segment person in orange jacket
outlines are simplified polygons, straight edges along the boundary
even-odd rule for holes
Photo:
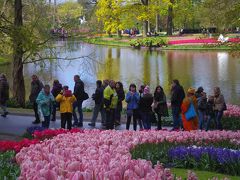
[[[189,120],[188,121],[186,117],[185,114],[188,110],[191,104],[192,103],[193,103],[195,111],[196,113],[197,111],[197,100],[195,96],[195,89],[193,88],[189,88],[187,92],[187,97],[185,97],[181,106],[182,114],[182,119],[183,127],[185,131],[197,130],[198,128],[198,119],[197,115],[193,118]]]

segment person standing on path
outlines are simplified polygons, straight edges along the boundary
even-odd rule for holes
[[[119,126],[121,123],[121,116],[122,108],[123,104],[122,106],[122,101],[124,101],[125,97],[124,89],[123,88],[123,84],[121,82],[117,82],[116,85],[116,92],[118,97],[118,101],[117,106],[115,110],[115,126]]]
[[[0,107],[2,108],[3,112],[4,113],[0,116],[5,117],[9,114],[8,113],[6,103],[9,98],[9,85],[5,74],[1,74],[0,77]]]
[[[199,129],[198,128],[198,124],[197,107],[197,99],[195,95],[195,89],[193,88],[189,88],[187,92],[187,97],[185,97],[183,101],[181,106],[182,116],[182,120],[183,126],[185,131],[190,131]],[[197,116],[190,118],[192,119],[187,119],[186,113],[189,109],[191,106],[192,105],[193,105],[196,115]]]
[[[138,92],[136,90],[136,86],[135,84],[131,84],[129,88],[129,92],[127,93],[125,101],[127,102],[127,118],[126,129],[129,130],[130,125],[132,116],[133,118],[133,128],[136,132],[137,128],[137,120],[139,117],[139,111],[138,113],[139,103],[140,97]]]
[[[66,88],[61,93],[57,95],[56,100],[59,104],[60,103],[61,122],[61,128],[64,128],[64,130],[67,122],[67,129],[70,130],[71,130],[72,126],[72,120],[73,104],[76,100],[75,96],[71,93],[73,92],[71,91]]]
[[[36,101],[38,105],[39,110],[37,111],[41,112],[42,117],[43,115],[44,121],[42,123],[42,127],[47,128],[49,128],[50,122],[50,118],[52,111],[52,107],[55,100],[53,96],[50,91],[50,87],[49,85],[45,85],[43,89],[39,94],[36,100]]]
[[[73,103],[73,112],[74,122],[73,126],[75,126],[82,127],[83,125],[83,119],[82,104],[84,100],[84,92],[85,94],[84,88],[84,84],[82,80],[81,80],[79,75],[75,75],[74,78],[75,85],[74,88],[74,93],[73,93],[77,100],[77,101]],[[79,114],[79,119],[78,119],[76,111],[76,108]]]
[[[185,97],[185,93],[183,88],[180,84],[178,80],[173,80],[172,84],[171,95],[172,95],[171,97],[172,117],[173,115],[173,129],[171,130],[177,130],[181,127],[182,123],[180,115],[181,111],[181,107],[183,100]]]
[[[96,83],[97,88],[96,88],[95,92],[92,96],[92,98],[95,102],[95,107],[94,105],[93,113],[91,121],[92,122],[87,125],[94,127],[95,127],[97,118],[100,111],[101,114],[102,122],[106,121],[105,120],[105,113],[103,109],[104,109],[103,106],[103,93],[104,89],[102,85],[102,81],[101,80],[97,80]]]
[[[58,80],[54,80],[53,85],[51,92],[55,99],[62,90],[62,86],[61,82],[60,84]],[[52,117],[51,121],[56,121],[56,112],[57,108],[61,107],[60,106],[58,102],[57,102],[53,104]]]
[[[219,130],[223,130],[222,124],[221,121],[223,114],[224,111],[227,110],[227,109],[224,97],[221,93],[221,91],[219,87],[215,87],[214,90],[214,108],[216,121],[217,125],[217,129]]]
[[[151,93],[150,94],[150,90],[149,86],[146,86],[144,89],[144,93],[142,97],[139,102],[139,110],[141,111],[142,115],[144,129],[150,130],[151,128],[151,122],[152,108],[151,106],[153,102],[153,97]]]
[[[153,105],[152,109],[153,107],[153,112],[155,112],[157,121],[157,130],[161,130],[162,128],[162,121],[161,119],[163,115],[164,117],[168,116],[168,110],[166,96],[162,87],[161,86],[157,86],[154,93],[154,100]]]
[[[30,102],[33,104],[33,108],[35,116],[35,121],[31,122],[34,124],[39,124],[40,122],[40,120],[38,112],[38,105],[36,101],[37,98],[43,87],[43,86],[42,82],[38,79],[37,75],[32,75],[31,90],[29,98]]]
[[[106,128],[107,130],[112,129],[114,129],[115,110],[118,102],[118,98],[117,94],[115,90],[115,85],[116,87],[115,81],[111,80],[109,84],[104,90],[104,104],[106,115]]]

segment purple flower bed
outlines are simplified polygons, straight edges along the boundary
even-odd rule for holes
[[[168,152],[168,156],[175,165],[176,167],[193,168],[207,170],[211,169],[213,171],[228,173],[234,172],[234,175],[240,175],[240,150],[236,150],[224,148],[206,147],[201,147],[193,146],[189,147],[179,146],[178,147],[170,149]]]

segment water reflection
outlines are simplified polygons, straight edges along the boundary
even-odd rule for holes
[[[184,88],[192,87],[203,86],[207,93],[212,93],[213,86],[220,86],[228,102],[239,104],[240,92],[240,65],[237,57],[233,57],[226,52],[208,51],[150,51],[146,49],[138,50],[127,48],[110,47],[91,45],[78,42],[72,42],[62,41],[57,43],[57,51],[59,57],[77,57],[93,53],[95,61],[88,59],[80,59],[72,61],[56,60],[57,61],[42,62],[35,64],[29,64],[25,66],[25,81],[27,92],[29,92],[30,86],[30,78],[32,74],[37,74],[44,83],[52,83],[53,79],[59,79],[62,84],[67,85],[72,89],[74,85],[73,78],[74,74],[79,74],[86,85],[86,89],[90,95],[94,92],[96,79],[110,79],[119,80],[123,82],[125,88],[127,89],[130,83],[135,82],[138,86],[141,84],[149,84],[152,90],[159,84],[163,86],[167,94],[169,95],[171,83],[173,79],[179,79]],[[9,78],[11,78],[10,70],[11,66],[1,66],[0,71],[6,73]]]

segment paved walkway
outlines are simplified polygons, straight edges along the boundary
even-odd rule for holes
[[[8,115],[7,118],[4,118],[0,116],[0,135],[0,139],[3,139],[1,136],[8,135],[16,136],[20,136],[24,134],[25,133],[27,128],[31,126],[35,126],[31,123],[34,119],[34,117],[32,116],[26,116],[12,115]],[[54,122],[50,121],[50,128],[55,128],[53,129],[60,128],[60,120],[58,119]],[[83,128],[91,129],[92,128],[88,126],[89,120],[84,120],[84,123]],[[122,130],[126,128],[126,124],[123,124],[119,126],[118,125],[117,130]],[[101,123],[96,123],[96,128],[101,129]],[[38,125],[34,125],[37,126],[42,125],[40,124]],[[132,124],[130,128],[132,129]],[[155,128],[157,127],[152,127]]]

